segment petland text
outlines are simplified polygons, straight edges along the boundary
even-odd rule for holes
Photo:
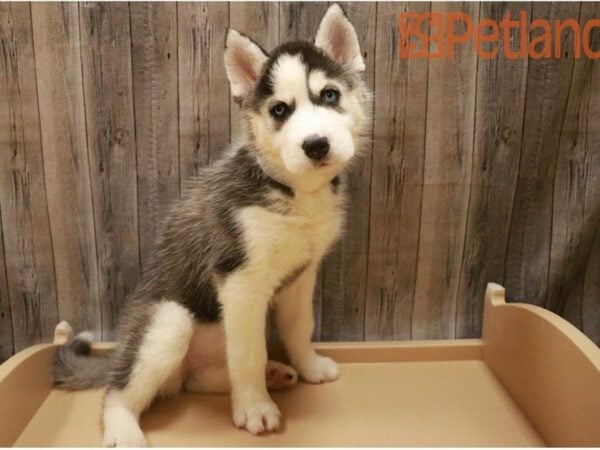
[[[593,28],[600,28],[600,19],[590,19],[583,25],[574,19],[556,20],[536,19],[529,23],[527,11],[521,11],[518,19],[513,19],[508,11],[500,22],[487,18],[474,25],[471,15],[460,12],[400,13],[398,17],[399,33],[399,56],[404,59],[421,58],[437,59],[442,58],[453,59],[456,47],[474,40],[474,49],[481,58],[494,59],[501,50],[506,58],[513,59],[530,57],[534,59],[551,58],[560,58],[563,50],[561,40],[563,33],[573,33],[573,56],[581,59],[582,53],[590,59],[600,59],[600,49],[591,49],[590,36]],[[519,32],[519,42],[511,42],[511,30],[515,38],[515,31]]]

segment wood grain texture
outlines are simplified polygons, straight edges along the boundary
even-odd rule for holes
[[[242,32],[248,36],[259,45],[268,53],[272,50],[280,43],[279,34],[279,2],[234,2],[229,4],[229,23],[231,28]],[[241,116],[239,106],[230,98],[230,116],[231,138],[234,143],[241,135],[242,131],[240,125]]]
[[[1,49],[0,74],[0,115],[0,203],[2,210],[2,222],[4,251],[10,258],[5,265],[15,350],[19,350],[31,344],[48,340],[52,335],[58,316],[56,285],[44,174],[44,165],[41,146],[40,123],[35,72],[35,60],[31,27],[31,11],[28,3],[4,4],[0,5],[0,43]]]
[[[416,339],[445,338],[454,337],[456,324],[457,294],[465,236],[472,165],[477,59],[470,42],[455,49],[454,59],[433,59],[429,62],[426,138],[422,206],[414,306],[412,320],[412,337]],[[461,11],[477,18],[479,5],[475,3],[432,3],[432,11],[442,12]],[[464,23],[456,24],[457,32],[464,33]],[[433,42],[429,50],[437,51]]]
[[[350,198],[348,208],[347,223],[343,239],[334,248],[332,254],[327,257],[323,264],[321,339],[327,341],[354,340],[364,340],[364,334],[368,257],[370,194],[372,147],[372,142],[368,141],[363,150],[363,154],[357,158],[348,175],[348,183]],[[377,9],[377,3],[343,3],[342,5],[348,17],[355,26],[366,67],[363,75],[370,92],[374,90],[375,62],[375,40]]]
[[[368,340],[393,339],[410,339],[417,257],[424,163],[428,60],[424,59],[399,59],[398,54],[397,13],[402,12],[427,13],[430,5],[423,3],[380,3],[378,7],[377,25],[374,130],[374,142],[372,162],[370,228],[365,323],[365,335]]]
[[[196,175],[199,169],[218,158],[230,144],[229,113],[229,89],[223,62],[223,52],[226,30],[229,25],[229,5],[224,2],[178,3],[179,89],[179,101],[180,169],[182,184],[190,175]]]
[[[314,42],[314,38],[321,20],[328,8],[328,3],[324,2],[282,2],[280,5],[280,15],[279,38],[281,42],[298,39]]]
[[[566,108],[561,126],[556,169],[554,176],[552,215],[552,235],[547,299],[546,306],[566,318],[583,330],[584,313],[583,308],[586,267],[589,263],[600,217],[600,184],[597,179],[600,172],[600,132],[597,127],[600,122],[600,102],[593,96],[599,88],[594,61],[584,58],[575,60]],[[591,19],[600,15],[600,3],[582,3],[580,23],[584,23]],[[592,36],[592,48],[600,48],[600,32],[594,32]],[[564,52],[572,51],[567,48]]]
[[[33,22],[32,26],[35,45],[36,66],[45,175],[56,272],[60,320],[67,320],[78,330],[89,329],[101,333],[100,301],[98,295],[98,281],[95,236],[86,135],[84,101],[82,85],[78,4],[42,3],[31,4]]]
[[[99,291],[102,302],[102,317],[103,337],[113,338],[120,308],[135,287],[140,275],[139,256],[137,200],[136,141],[133,108],[129,6],[125,3],[86,3],[80,5],[83,82],[85,99],[86,123],[98,258]]]
[[[371,340],[479,337],[485,282],[505,283],[509,299],[541,304],[565,317],[600,344],[600,64],[595,60],[574,58],[572,32],[561,34],[561,58],[508,60],[502,53],[490,60],[475,56],[472,44],[457,46],[454,59],[400,59],[397,15],[402,12],[466,12],[475,18],[501,20],[508,10],[514,20],[522,10],[531,14],[530,19],[576,19],[581,23],[600,16],[600,3],[342,3],[356,29],[367,65],[365,78],[375,94],[372,141],[349,173],[351,197],[346,234],[323,263],[315,294],[316,340]],[[0,360],[26,345],[49,339],[57,319],[67,319],[76,330],[89,329],[105,339],[112,338],[120,307],[140,277],[141,261],[149,254],[159,223],[184,182],[219,157],[240,132],[238,107],[231,100],[222,58],[227,27],[238,29],[268,49],[290,39],[312,40],[329,3],[206,2],[202,3],[0,3]],[[600,29],[593,29],[591,49],[600,49]],[[520,40],[518,27],[512,36],[513,50]]]
[[[596,343],[600,346],[600,217],[596,226],[594,242],[587,261],[583,283],[582,306],[582,331]],[[598,127],[600,120],[600,65],[597,59],[591,69],[587,91],[588,98],[587,117],[585,121],[581,121],[581,128],[585,130],[587,150],[586,154],[588,158],[593,154],[593,159],[588,159],[586,166],[589,179],[600,177],[600,166],[598,159],[600,152],[600,127]],[[588,15],[591,9],[597,18],[599,14],[600,3],[582,4],[582,16]],[[600,29],[595,29],[592,34],[592,40],[595,44],[596,49],[600,48]],[[600,209],[600,205],[596,203],[595,207],[597,214]],[[599,184],[596,180],[595,187]]]
[[[598,345],[600,345],[600,310],[599,304],[600,294],[600,276],[597,275],[600,273],[600,222],[599,220],[594,241],[589,257],[584,277],[582,305],[582,328],[584,333]]]
[[[15,353],[14,344],[12,318],[10,307],[10,300],[8,290],[8,284],[5,257],[3,238],[2,219],[1,208],[0,211],[0,331],[0,364]]]
[[[505,272],[505,283],[508,298],[542,305],[546,303],[552,228],[552,201],[560,134],[565,114],[574,65],[573,52],[569,50],[560,59],[530,59],[527,78],[527,89],[522,147],[516,193],[513,207]],[[579,3],[533,3],[532,19],[541,18],[552,20],[579,17]],[[562,40],[564,48],[572,47],[572,33],[564,33]],[[540,34],[539,26],[532,33],[532,38]]]
[[[151,250],[160,222],[164,219],[172,201],[178,197],[180,187],[178,133],[178,86],[177,5],[173,3],[139,3],[135,2],[130,4],[131,16],[132,61],[137,151],[137,179],[140,255],[142,262],[146,261]]]
[[[486,283],[492,281],[502,284],[512,207],[516,186],[523,128],[523,120],[527,81],[528,58],[510,59],[502,57],[490,59],[478,59],[473,162],[464,248],[458,286],[455,337],[460,338],[479,337],[481,333],[484,294]],[[526,11],[529,17],[531,5],[524,3],[499,3],[485,2],[480,4],[479,19],[488,18],[500,22],[507,12],[513,17],[518,17],[520,11]],[[520,43],[520,31],[517,29],[512,42]],[[491,44],[484,50],[492,51],[496,44]],[[496,47],[502,52],[504,48],[501,44]]]

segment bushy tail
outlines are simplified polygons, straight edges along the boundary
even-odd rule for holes
[[[55,385],[62,388],[74,390],[81,390],[105,386],[108,373],[109,354],[95,355],[91,356],[91,346],[93,339],[91,333],[85,332],[79,334],[58,349],[55,358],[53,368],[53,380]]]

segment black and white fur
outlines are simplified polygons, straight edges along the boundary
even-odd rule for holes
[[[311,384],[336,380],[339,371],[334,361],[316,354],[310,343],[313,326],[312,299],[319,263],[342,231],[346,198],[343,172],[359,152],[367,131],[370,97],[360,76],[365,67],[355,30],[338,5],[330,6],[320,25],[314,45],[307,42],[287,42],[268,55],[250,39],[230,29],[226,41],[225,62],[232,93],[242,109],[245,140],[214,165],[201,171],[167,216],[151,258],[146,263],[145,277],[122,312],[118,347],[107,356],[90,356],[90,336],[80,335],[59,350],[54,367],[55,384],[76,390],[107,385],[103,414],[104,446],[142,446],[146,442],[138,423],[140,414],[157,395],[175,394],[184,386],[187,390],[205,392],[231,392],[233,422],[255,434],[278,429],[281,415],[267,390],[295,383],[297,375]],[[277,325],[292,367],[268,361],[265,339],[266,314],[270,305],[275,308]]]

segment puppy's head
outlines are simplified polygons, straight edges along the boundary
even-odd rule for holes
[[[249,138],[258,150],[261,163],[278,178],[296,188],[308,191],[318,189],[339,174],[359,150],[367,131],[368,93],[361,76],[365,67],[358,43],[356,32],[339,5],[333,4],[320,23],[314,44],[302,41],[290,42],[279,46],[269,55],[247,37],[233,30],[228,32],[225,56],[225,64],[233,95],[241,106]]]

